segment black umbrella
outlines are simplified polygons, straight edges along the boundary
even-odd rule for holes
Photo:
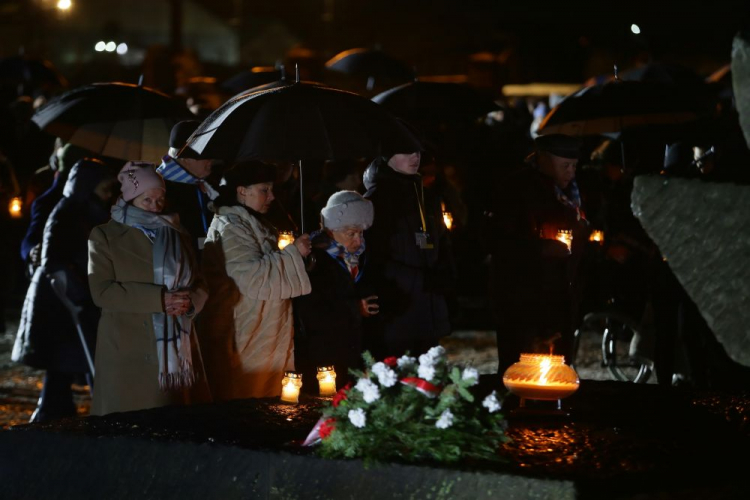
[[[243,71],[226,80],[220,84],[220,88],[225,91],[232,94],[237,94],[246,92],[256,87],[274,82],[283,78],[283,73],[281,69],[277,69],[273,67],[268,67],[256,66],[249,70]]]
[[[415,81],[390,89],[375,96],[371,99],[382,106],[395,115],[408,120],[417,122],[438,121],[473,120],[490,112],[500,109],[496,103],[469,86],[456,83]]]
[[[645,126],[656,127],[681,125],[696,121],[709,115],[713,107],[710,93],[692,86],[678,85],[647,81],[616,81],[587,87],[567,97],[551,110],[540,125],[537,131],[540,135],[558,133],[576,136],[587,135],[616,135],[626,129]]]
[[[402,61],[378,49],[354,48],[339,53],[325,63],[327,69],[355,76],[377,79],[400,80],[410,80],[414,78],[414,71]]]
[[[40,128],[71,143],[104,156],[126,160],[138,159],[156,161],[163,155],[168,146],[172,126],[179,121],[193,118],[183,103],[155,90],[137,85],[122,83],[97,83],[71,90],[54,99],[39,109],[32,118]]]
[[[207,118],[188,141],[188,145],[204,157],[231,160],[256,159],[285,161],[353,159],[421,150],[421,146],[417,138],[400,122],[381,107],[360,95],[311,83],[297,82],[293,84],[242,95],[231,99]]]

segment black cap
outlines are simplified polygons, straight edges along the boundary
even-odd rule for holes
[[[180,151],[179,157],[184,158],[197,158],[200,156],[194,150],[188,147],[182,150],[190,136],[194,133],[202,122],[198,120],[185,120],[174,125],[171,131],[169,143],[169,147]]]
[[[239,186],[247,186],[255,184],[275,181],[277,176],[277,168],[273,165],[257,160],[249,160],[236,163],[230,168],[225,171],[223,176],[227,185],[234,189]]]
[[[536,151],[544,151],[556,156],[572,159],[578,159],[580,155],[580,151],[582,146],[582,141],[578,138],[562,134],[540,135],[534,140]]]

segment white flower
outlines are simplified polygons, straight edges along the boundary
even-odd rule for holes
[[[473,382],[469,385],[475,385],[478,383],[479,375],[477,369],[470,367],[468,367],[463,369],[462,376],[462,380],[468,380],[473,379]]]
[[[416,358],[405,355],[402,356],[402,357],[397,360],[398,367],[401,369],[406,369],[410,368],[414,365],[416,364]]]
[[[501,404],[498,400],[496,396],[496,391],[494,391],[486,397],[482,402],[482,406],[486,407],[491,414],[501,409]]]
[[[391,387],[397,383],[398,379],[397,374],[388,366],[381,362],[376,362],[372,367],[372,371],[377,377],[380,384],[385,387]]]
[[[432,365],[420,364],[418,371],[418,377],[428,381],[434,379],[435,375],[435,367]]]
[[[441,346],[435,346],[428,350],[427,355],[435,359],[444,357],[445,353],[445,349]]]
[[[445,429],[451,426],[453,422],[453,415],[448,408],[442,412],[442,413],[435,425],[439,429]]]
[[[365,427],[366,423],[366,416],[365,411],[361,408],[356,408],[358,409],[353,409],[348,412],[348,417],[350,421],[355,427],[360,428]]]
[[[380,398],[380,394],[377,385],[368,379],[364,378],[360,378],[354,388],[363,393],[363,397],[366,403],[372,403]]]

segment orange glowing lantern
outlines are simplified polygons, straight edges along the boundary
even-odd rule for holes
[[[317,375],[316,377],[319,383],[319,394],[324,397],[336,395],[336,373],[333,366],[317,367]]]
[[[525,399],[537,400],[558,401],[558,409],[560,406],[560,400],[571,395],[576,392],[580,384],[578,376],[574,369],[564,363],[564,356],[560,355],[526,354],[521,354],[519,362],[510,366],[503,375],[503,383],[510,392],[521,398],[521,406],[525,406]]]
[[[290,371],[286,371],[282,380],[282,386],[281,401],[286,403],[297,404],[299,401],[299,396],[302,383],[302,374]]]
[[[565,243],[569,251],[571,250],[572,246],[573,236],[572,231],[568,230],[557,230],[557,234],[555,239],[563,243]]]
[[[293,243],[295,239],[291,231],[280,231],[278,239],[278,247],[281,251],[288,245]]]
[[[22,198],[18,197],[13,197],[10,201],[8,208],[11,218],[17,219],[22,217],[23,213],[23,202]]]
[[[590,233],[589,241],[594,242],[601,244],[603,244],[604,240],[604,235],[603,231],[597,230],[595,230]]]
[[[449,231],[452,229],[453,221],[454,221],[452,213],[446,209],[445,203],[441,203],[441,207],[443,220],[445,226]]]

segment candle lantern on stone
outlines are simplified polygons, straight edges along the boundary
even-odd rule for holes
[[[317,368],[317,379],[319,383],[319,394],[324,397],[333,396],[336,394],[336,373],[333,366],[322,366]]]
[[[295,239],[291,231],[280,231],[278,239],[278,246],[279,250],[283,250],[287,246],[293,243]]]
[[[564,356],[560,355],[528,354],[521,354],[519,361],[509,367],[503,375],[503,383],[507,389],[521,399],[521,407],[526,407],[526,400],[557,401],[557,410],[561,409],[561,400],[573,394],[578,389],[580,382],[576,371],[564,362]]]
[[[559,242],[565,243],[569,251],[570,251],[572,247],[573,235],[571,230],[561,230],[563,229],[557,231],[556,240],[561,241]]]
[[[282,386],[281,401],[286,403],[295,404],[299,403],[299,396],[302,383],[302,374],[290,371],[286,371],[282,380]]]

